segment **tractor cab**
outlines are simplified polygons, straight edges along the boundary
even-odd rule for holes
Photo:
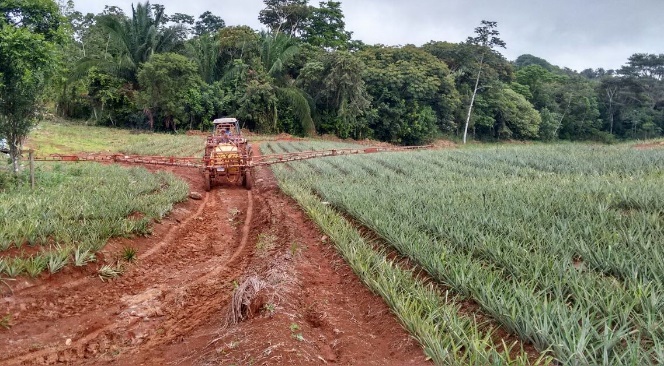
[[[240,135],[239,121],[235,118],[220,118],[213,121],[214,129],[214,135],[221,135],[226,133],[230,133],[236,135]]]

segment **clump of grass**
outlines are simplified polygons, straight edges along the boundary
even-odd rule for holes
[[[129,247],[124,247],[122,251],[122,258],[127,262],[134,262],[137,258],[137,249],[127,246]]]
[[[260,254],[264,254],[275,248],[276,246],[277,237],[274,234],[262,233],[258,235],[258,239],[256,245],[256,247]]]
[[[0,328],[2,328],[6,330],[10,328],[11,328],[11,324],[12,318],[11,314],[8,314],[0,318]]]
[[[300,254],[302,250],[306,249],[306,247],[302,246],[303,245],[295,241],[292,241],[289,248],[290,256],[293,258]]]

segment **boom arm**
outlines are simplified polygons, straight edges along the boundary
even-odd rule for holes
[[[302,160],[325,157],[334,156],[353,155],[386,152],[404,151],[428,149],[432,148],[432,145],[426,145],[424,146],[394,147],[374,147],[347,149],[315,150],[291,153],[266,155],[255,157],[254,158],[250,166],[263,166]]]
[[[202,158],[196,157],[149,156],[141,155],[107,154],[76,154],[70,155],[52,154],[44,156],[35,156],[34,161],[66,161],[70,162],[89,161],[144,164],[170,166],[177,166],[197,168],[205,166]],[[425,145],[423,146],[395,147],[375,147],[344,149],[318,150],[307,151],[290,153],[255,156],[251,159],[248,158],[246,167],[265,166],[282,163],[333,156],[355,155],[385,152],[390,152],[407,151],[429,149],[433,147],[432,145]]]

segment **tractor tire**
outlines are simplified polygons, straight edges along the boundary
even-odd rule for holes
[[[207,193],[208,192],[211,190],[211,179],[209,171],[205,171],[204,174],[204,189]]]
[[[251,190],[253,187],[253,182],[251,174],[251,170],[247,169],[244,174],[243,185],[247,190]]]

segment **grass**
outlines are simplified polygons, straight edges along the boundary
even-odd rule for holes
[[[268,233],[260,233],[257,238],[256,248],[260,255],[266,255],[272,250],[276,247],[277,238],[274,234]]]
[[[137,249],[136,249],[132,247],[124,247],[122,251],[122,258],[127,262],[134,262],[137,258]]]
[[[11,314],[7,314],[1,317],[0,318],[0,328],[4,329],[6,330],[11,328],[11,321],[12,319]]]
[[[149,235],[151,223],[164,217],[172,208],[174,203],[187,199],[188,184],[167,172],[151,173],[143,168],[124,168],[119,166],[90,163],[53,164],[45,163],[38,166],[36,177],[38,184],[34,191],[24,185],[11,185],[0,193],[0,275],[14,277],[24,274],[34,277],[46,270],[53,274],[70,264],[81,266],[95,260],[94,253],[103,247],[109,238],[121,236]],[[33,254],[29,256],[22,253],[24,249]]]
[[[527,146],[478,146],[453,150],[384,154],[321,159],[291,164],[291,170],[277,165],[274,169],[282,184],[297,196],[312,194],[312,204],[328,201],[331,209],[345,213],[374,231],[400,252],[426,270],[431,277],[451,288],[457,296],[472,299],[497,323],[543,352],[549,349],[561,364],[659,364],[663,363],[664,319],[661,310],[664,305],[664,247],[656,243],[664,243],[664,187],[660,184],[664,173],[664,150],[636,151],[628,145],[604,146],[562,144]],[[264,147],[266,153],[300,150],[300,143],[270,143]]]
[[[201,156],[205,142],[205,136],[189,136],[182,134],[148,133],[139,133],[130,130],[92,126],[59,121],[57,122],[42,122],[32,131],[25,146],[36,150],[38,155],[77,153],[82,152],[98,152],[149,155],[196,157]]]

